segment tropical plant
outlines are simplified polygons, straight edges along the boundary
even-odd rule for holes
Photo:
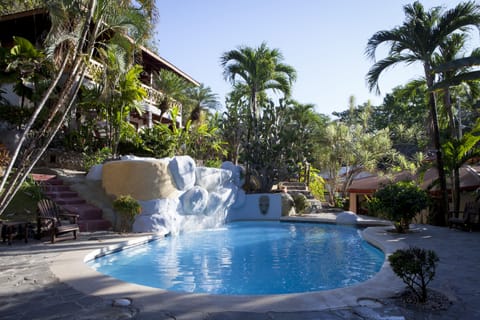
[[[461,31],[470,26],[476,26],[480,24],[480,15],[479,6],[472,1],[461,3],[449,10],[443,12],[441,7],[435,7],[426,12],[421,2],[416,1],[412,4],[404,6],[404,11],[406,18],[403,24],[390,30],[383,30],[376,33],[369,39],[365,53],[371,58],[375,60],[375,54],[378,47],[384,43],[390,46],[387,57],[374,63],[367,75],[367,80],[370,90],[376,89],[379,93],[378,83],[381,74],[387,69],[399,63],[405,63],[410,64],[416,62],[422,63],[426,83],[429,90],[428,97],[428,103],[432,126],[432,140],[436,155],[437,168],[439,177],[441,196],[440,210],[437,214],[435,223],[440,224],[445,224],[446,211],[448,207],[448,200],[444,162],[444,157],[442,153],[437,108],[434,91],[432,91],[434,84],[434,55],[450,36],[455,33]]]
[[[328,177],[327,181],[329,197],[329,201],[332,206],[337,204],[337,196],[342,199],[346,198],[347,189],[351,184],[354,178],[362,171],[374,171],[388,159],[395,156],[395,152],[392,147],[388,129],[384,129],[376,131],[370,132],[368,124],[369,110],[365,109],[359,115],[363,120],[357,121],[355,116],[351,116],[351,125],[336,121],[327,125],[325,129],[325,133],[322,138],[322,151],[318,155],[318,160],[320,164],[320,168],[327,173]],[[336,192],[340,192],[339,196]]]
[[[480,79],[480,71],[476,70],[477,69],[471,70],[472,69],[465,70],[465,68],[469,68],[471,67],[480,65],[480,48],[475,48],[469,57],[458,58],[453,60],[447,61],[441,64],[437,65],[433,70],[438,73],[440,72],[464,70],[464,72],[458,73],[452,77],[444,80],[440,81],[434,85],[434,89],[440,89],[459,85],[464,82],[468,82],[473,81]]]
[[[278,90],[288,97],[290,94],[292,82],[296,80],[296,72],[293,67],[287,65],[282,62],[283,56],[278,49],[269,49],[264,41],[258,48],[254,48],[243,46],[233,50],[225,52],[221,57],[221,64],[224,69],[224,77],[235,85],[239,80],[245,90],[243,95],[249,98],[251,113],[253,118],[257,118],[259,114],[258,106],[259,98],[266,98],[260,94],[270,90]]]
[[[95,106],[99,114],[106,122],[106,134],[108,146],[112,151],[114,156],[116,156],[119,143],[124,133],[129,131],[127,126],[131,126],[127,120],[127,116],[132,110],[141,115],[144,112],[139,103],[146,97],[146,90],[142,87],[139,77],[142,71],[142,67],[138,65],[131,65],[128,58],[127,50],[113,42],[106,44],[106,49],[102,48],[98,48],[99,59],[103,65],[101,72],[97,72],[94,76],[94,82],[89,89],[85,89],[86,93],[86,97],[83,102],[89,105],[90,107]]]
[[[225,79],[231,82],[234,87],[233,94],[231,96],[231,102],[235,104],[241,103],[243,98],[248,99],[248,113],[244,123],[246,124],[246,145],[251,145],[250,140],[259,136],[259,132],[264,124],[260,123],[259,119],[261,115],[259,106],[269,105],[267,94],[268,91],[278,91],[284,95],[284,97],[289,97],[291,90],[291,86],[296,77],[296,72],[294,68],[288,65],[283,63],[283,56],[278,49],[269,49],[266,43],[262,43],[258,48],[254,48],[243,46],[233,50],[225,52],[221,57],[221,64],[224,69],[224,75]],[[251,171],[261,164],[251,164],[249,156],[253,150],[250,148],[246,153],[246,185],[250,184],[249,183]],[[266,188],[270,183],[265,181],[263,185],[262,189]]]
[[[132,224],[137,214],[141,213],[141,206],[138,201],[129,195],[121,195],[113,201],[113,209],[120,215],[120,219],[119,232],[127,232],[131,231]]]
[[[1,215],[36,163],[40,158],[63,124],[73,105],[87,71],[87,62],[92,58],[95,48],[105,41],[106,34],[122,36],[128,35],[134,42],[143,39],[150,29],[155,10],[154,2],[150,0],[130,1],[117,1],[109,0],[97,1],[93,0],[86,2],[82,0],[67,1],[58,0],[46,2],[52,25],[47,38],[45,48],[47,58],[54,65],[55,70],[30,119],[25,125],[11,159],[0,184],[0,213]],[[38,131],[32,132],[33,123],[37,122],[38,116],[47,105],[51,106],[45,121],[43,121]],[[17,169],[13,170],[15,164]]]
[[[158,73],[154,73],[153,82],[155,88],[161,91],[162,97],[160,101],[158,106],[161,112],[160,119],[164,114],[169,112],[174,106],[180,107],[182,105],[187,105],[189,101],[188,94],[188,90],[193,86],[183,78],[179,76],[175,73],[165,69],[161,69]]]
[[[44,1],[40,0],[30,0],[18,1],[4,0],[0,0],[0,16],[14,13],[21,12],[38,8],[42,6]]]
[[[230,93],[230,98],[227,98],[226,103],[226,110],[223,114],[220,126],[221,134],[223,139],[226,143],[227,159],[236,165],[239,165],[240,156],[243,150],[243,144],[246,140],[246,136],[247,132],[246,128],[246,124],[248,117],[248,106],[240,100],[233,98],[233,100]]]
[[[191,120],[192,122],[196,122],[200,121],[202,111],[211,110],[216,110],[219,106],[218,95],[213,93],[210,87],[203,86],[205,84],[201,84],[197,87],[192,87],[188,88],[186,93],[188,97],[189,102],[184,105],[182,109],[182,118],[185,124],[187,120]]]
[[[13,91],[20,97],[20,111],[27,107],[35,107],[44,90],[48,87],[48,80],[51,76],[52,66],[46,58],[44,52],[38,49],[27,39],[20,37],[13,37],[14,46],[7,51],[3,58],[3,60],[0,64],[5,65],[4,72],[0,78],[0,82],[14,83]]]
[[[480,141],[480,120],[477,119],[476,126],[470,131],[463,134],[461,138],[453,138],[443,144],[442,147],[445,157],[446,171],[451,174],[453,183],[452,192],[454,207],[454,214],[457,215],[460,207],[460,167],[471,159],[480,156],[480,148],[478,145]]]
[[[394,222],[395,229],[401,233],[408,231],[410,222],[415,216],[419,212],[427,207],[429,202],[427,193],[419,187],[412,181],[399,181],[401,182],[392,183],[382,187],[374,193],[369,202],[369,211],[380,216],[388,219]]]
[[[298,193],[292,196],[296,213],[305,213],[311,206],[311,205],[307,198],[304,194]]]
[[[188,139],[184,145],[185,150],[184,153],[189,155],[195,159],[205,161],[218,161],[222,159],[226,156],[227,152],[225,148],[226,143],[222,139],[221,133],[219,129],[220,122],[218,113],[212,114],[208,114],[208,118],[200,124],[195,123],[191,120],[188,121],[184,130],[186,135],[188,135]]]
[[[112,157],[112,152],[110,148],[106,147],[103,148],[98,150],[92,153],[83,153],[83,166],[86,171],[88,171],[91,167],[95,165],[102,164],[106,160]]]
[[[435,275],[436,269],[436,264],[439,260],[437,254],[432,250],[427,250],[415,247],[403,250],[398,250],[389,256],[388,259],[393,270],[416,296],[419,302],[424,303],[427,301],[428,294],[427,287]]]
[[[326,183],[324,179],[316,173],[312,173],[310,177],[310,182],[308,186],[308,187],[314,198],[323,201],[325,201],[325,187]]]

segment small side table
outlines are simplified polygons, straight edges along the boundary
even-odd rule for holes
[[[28,230],[29,222],[23,221],[4,221],[1,223],[2,229],[2,239],[4,243],[8,238],[8,245],[11,245],[14,236],[22,233],[25,243],[28,243]]]

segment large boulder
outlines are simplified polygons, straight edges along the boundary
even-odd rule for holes
[[[196,168],[195,161],[189,156],[176,156],[170,161],[169,165],[169,169],[178,190],[183,191],[190,189],[194,186],[195,182],[195,172]]]
[[[281,215],[284,216],[286,216],[295,215],[296,211],[295,210],[295,205],[294,200],[290,194],[288,193],[281,193],[281,197],[282,211]]]
[[[198,186],[194,186],[194,187],[185,192],[180,198],[180,200],[182,207],[180,214],[191,215],[198,215],[203,213],[206,208],[208,203],[208,199],[209,195],[207,190],[203,188]]]
[[[227,208],[231,206],[235,201],[235,194],[233,189],[229,188],[220,188],[217,190],[209,193],[208,201],[207,206],[204,212],[205,215],[212,215],[218,213],[225,213]]]
[[[232,173],[232,180],[235,185],[240,188],[244,185],[245,181],[244,177],[244,173],[242,167],[236,165],[229,161],[222,162],[221,169],[228,170]]]
[[[349,211],[345,211],[340,213],[336,216],[336,223],[339,224],[353,225],[357,224],[358,217],[357,216],[354,212]]]
[[[142,208],[141,215],[149,215],[158,214],[164,212],[176,212],[178,207],[179,202],[178,199],[164,198],[166,199],[157,199],[145,201],[138,201]]]
[[[174,198],[178,196],[178,191],[176,188],[168,169],[168,159],[149,159],[147,160],[123,160],[107,162],[103,165],[102,176],[102,185],[106,193],[117,197],[123,195],[129,195],[138,200],[149,200],[163,198]]]
[[[241,207],[245,204],[246,200],[246,194],[244,190],[242,189],[236,189],[238,190],[234,190],[235,194],[234,202],[231,204],[231,208],[237,209]]]
[[[142,232],[165,233],[178,233],[178,227],[181,221],[181,217],[177,213],[179,203],[178,199],[155,199],[157,200],[143,201],[138,201],[142,207],[142,212],[135,217],[135,221],[132,227],[132,232]]]
[[[92,166],[86,176],[86,179],[89,180],[99,181],[102,180],[102,172],[103,166],[102,164],[99,164]]]
[[[195,175],[196,179],[195,181],[195,185],[199,186],[205,189],[210,192],[222,186],[231,180],[232,175],[232,171],[215,168],[203,167],[197,167],[195,171]]]

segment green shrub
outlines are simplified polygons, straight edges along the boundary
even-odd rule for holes
[[[325,180],[320,176],[316,174],[311,174],[310,177],[309,189],[312,194],[315,198],[316,199],[323,201],[325,201]]]
[[[101,149],[92,154],[84,153],[83,156],[83,163],[84,169],[88,171],[92,166],[103,163],[108,158],[112,157],[112,152],[110,148],[106,147],[105,147]]]
[[[436,264],[439,260],[439,259],[435,252],[431,250],[425,250],[420,248],[412,247],[405,250],[396,250],[388,259],[393,270],[413,292],[418,298],[420,302],[424,303],[427,299],[427,286],[435,275]]]
[[[426,192],[412,182],[401,181],[399,182],[390,184],[376,191],[373,196],[369,201],[368,207],[370,212],[381,217],[386,218],[394,222],[395,227],[398,232],[404,232],[408,231],[410,223],[417,213],[424,209],[428,206],[428,196]]]
[[[141,206],[138,201],[129,195],[122,195],[117,198],[113,203],[113,207],[116,212],[120,215],[120,227],[119,225],[120,232],[127,232],[131,230],[132,223],[134,222],[135,216],[141,212]]]
[[[310,207],[310,203],[308,202],[307,197],[303,194],[299,193],[293,195],[293,199],[296,212],[299,213],[304,213],[306,209]]]

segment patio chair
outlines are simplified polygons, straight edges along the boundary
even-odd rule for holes
[[[467,230],[472,231],[472,227],[479,224],[479,204],[476,202],[467,202],[465,205],[462,217],[453,217],[449,219],[448,224],[449,222],[449,227],[453,227],[457,226],[463,229]]]
[[[72,239],[77,239],[77,232],[79,232],[79,226],[77,223],[78,215],[76,214],[68,213],[62,210],[56,203],[49,199],[41,199],[37,205],[38,212],[37,221],[37,233],[39,238],[41,238],[42,234],[49,234],[51,238],[51,242],[53,243],[57,240],[59,235],[70,233],[73,233]]]

